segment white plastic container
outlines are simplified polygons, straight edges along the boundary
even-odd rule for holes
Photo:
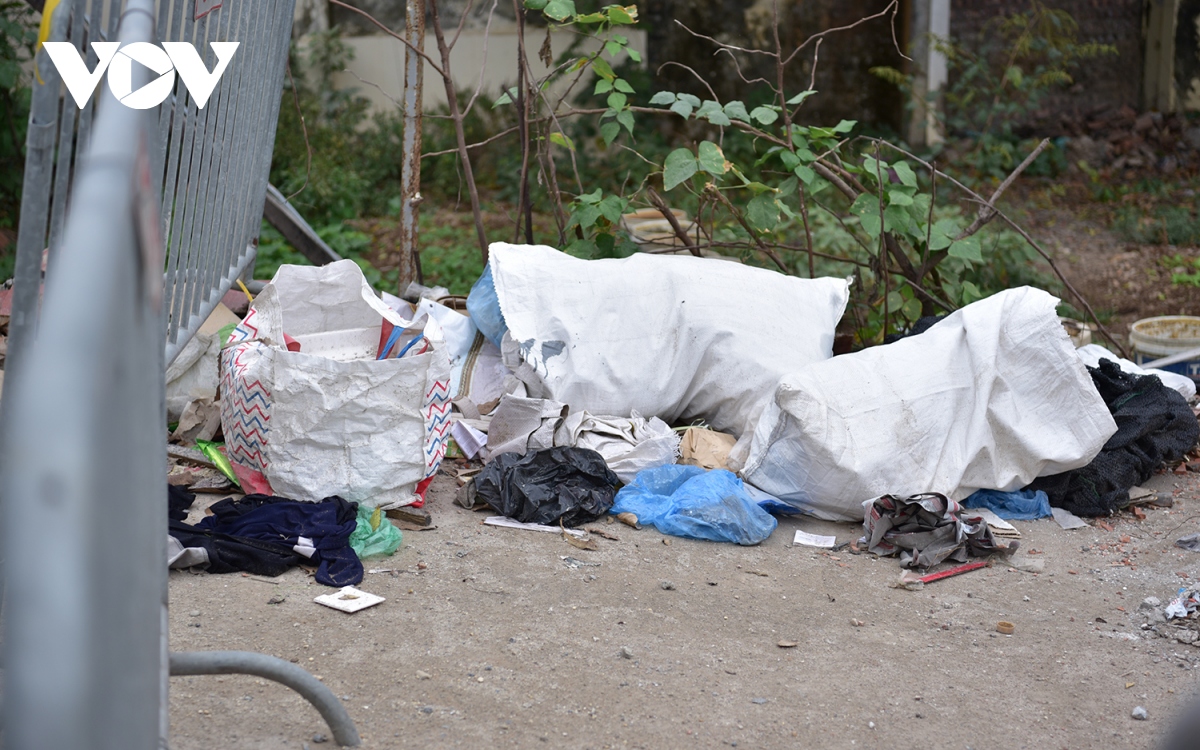
[[[1190,316],[1163,316],[1139,320],[1132,325],[1129,338],[1134,361],[1141,365],[1192,350],[1200,349],[1200,317]],[[1200,351],[1194,357],[1182,361],[1155,367],[1200,379]]]

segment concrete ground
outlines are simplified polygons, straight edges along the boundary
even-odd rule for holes
[[[251,577],[171,572],[170,635],[173,650],[244,649],[275,655],[306,667],[344,700],[367,748],[418,747],[1058,748],[1155,748],[1197,686],[1196,631],[1172,627],[1138,606],[1151,595],[1166,603],[1179,587],[1200,579],[1200,555],[1173,547],[1175,538],[1200,530],[1199,475],[1162,474],[1147,485],[1175,499],[1175,507],[1109,519],[1110,526],[1065,531],[1050,520],[1014,523],[1023,534],[1016,561],[1044,560],[1044,573],[1021,572],[1000,564],[911,591],[890,587],[901,572],[897,560],[791,546],[794,529],[836,535],[839,543],[858,538],[861,526],[787,519],[766,543],[750,548],[664,537],[654,530],[595,524],[619,540],[597,539],[598,551],[581,551],[554,534],[485,527],[481,515],[453,505],[454,480],[439,476],[428,500],[436,529],[406,533],[395,556],[367,561],[362,589],[388,598],[377,607],[349,615],[313,603],[326,589],[298,568],[268,583]],[[172,677],[170,703],[172,748],[328,748],[330,732],[314,709],[286,688],[251,676]],[[995,632],[1001,619],[1016,624],[1013,636]],[[1147,721],[1130,717],[1135,705],[1147,709]]]

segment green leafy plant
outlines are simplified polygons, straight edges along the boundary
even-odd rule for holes
[[[1027,123],[1049,93],[1073,84],[1072,72],[1085,61],[1117,52],[1115,46],[1079,40],[1078,24],[1066,10],[1049,8],[1041,2],[1034,0],[1028,10],[997,17],[985,25],[976,39],[960,40],[934,37],[929,42],[946,57],[950,81],[940,93],[941,101],[927,100],[924,107],[937,117],[941,131],[951,140],[952,157],[972,178],[1000,180],[1013,170],[1034,144],[1018,135],[1017,128]],[[1056,174],[1067,166],[1062,151],[1050,147],[1030,169],[1030,174]],[[872,68],[872,73],[900,87],[911,98],[915,93],[913,76],[887,66]]]

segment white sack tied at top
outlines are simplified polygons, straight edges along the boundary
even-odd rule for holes
[[[703,420],[713,428],[739,435],[750,431],[783,375],[832,356],[833,335],[847,303],[849,282],[841,278],[802,279],[722,260],[682,256],[667,257],[640,253],[624,259],[581,260],[546,246],[491,244],[490,265],[500,306],[519,361],[505,361],[525,383],[529,396],[555,400],[590,414],[628,416],[635,412],[670,423]]]
[[[1117,429],[1113,419],[1055,314],[1058,300],[1042,290],[1025,287],[1003,292],[960,309],[921,334],[801,368],[781,379],[773,402],[757,426],[742,473],[747,482],[808,513],[829,520],[863,521],[863,502],[885,494],[905,497],[934,491],[960,501],[978,489],[1017,490],[1039,476],[1055,474],[1087,465]]]

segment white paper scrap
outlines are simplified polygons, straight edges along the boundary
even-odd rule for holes
[[[1079,528],[1083,528],[1089,526],[1082,519],[1070,512],[1064,509],[1056,507],[1052,507],[1052,514],[1054,519],[1063,529],[1068,530]]]
[[[831,548],[836,545],[836,536],[825,536],[812,534],[801,530],[796,530],[793,542],[794,545],[801,545],[822,548]]]
[[[964,511],[962,515],[967,516],[980,516],[992,531],[995,536],[1010,538],[1020,538],[1021,534],[1012,524],[996,515],[993,511],[983,508],[972,508]]]
[[[487,525],[535,531],[559,533],[565,529],[559,527],[540,524],[526,523],[519,522],[509,517],[498,516],[486,517],[483,523]],[[575,537],[582,537],[586,536],[586,532],[576,529],[566,528],[565,531]]]
[[[349,613],[355,612],[375,605],[385,601],[384,597],[362,591],[352,586],[346,586],[335,592],[316,597],[314,601],[320,604]]]

